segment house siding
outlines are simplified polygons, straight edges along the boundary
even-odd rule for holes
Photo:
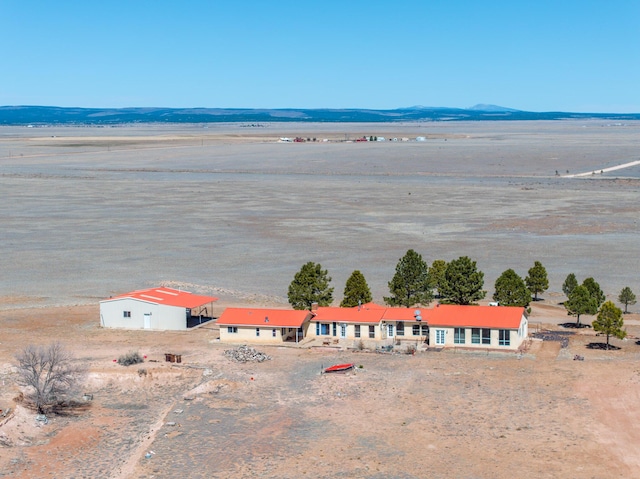
[[[150,314],[150,329],[160,329],[167,330],[182,331],[187,329],[187,322],[186,309],[181,307],[156,304],[129,298],[123,298],[100,303],[100,322],[103,327],[110,328],[144,329],[144,318],[145,314]],[[131,313],[131,317],[124,317],[124,310]]]
[[[336,331],[334,336],[333,321],[315,321],[311,320],[307,336],[315,338],[332,338],[352,340],[379,340],[383,339],[383,335],[380,324],[358,324],[360,327],[360,337],[356,337],[356,328],[357,324],[336,321]],[[346,338],[341,338],[341,325],[346,324]],[[328,334],[323,334],[322,325],[328,325]],[[369,335],[369,326],[373,326],[373,339]],[[317,325],[320,324],[320,334],[317,333]]]
[[[220,325],[220,341],[227,343],[249,343],[272,344],[281,344],[283,341],[282,328],[278,327],[262,326],[259,327],[260,335],[256,336],[256,326],[222,325]],[[234,328],[238,332],[228,332],[229,327]],[[276,334],[274,338],[273,331],[275,328]]]
[[[474,328],[470,327],[463,328],[465,331],[464,343],[456,343],[455,338],[455,333],[456,327],[432,325],[429,332],[429,342],[430,346],[441,347],[459,347],[483,349],[491,348],[492,349],[517,350],[522,344],[528,335],[528,320],[523,316],[519,329],[506,329],[510,332],[509,345],[501,345],[499,337],[501,331],[506,328],[477,328],[480,329],[490,329],[490,344],[482,344],[482,332],[481,335],[480,344],[474,344],[472,341],[472,333]],[[444,344],[438,344],[436,341],[437,330],[444,330]]]
[[[155,330],[187,330],[186,315],[186,309],[182,307],[155,304],[129,298],[123,298],[121,299],[111,300],[100,303],[101,326],[108,328],[144,329],[144,318],[145,314],[150,314],[150,329]],[[123,312],[126,311],[130,312],[130,317],[124,317]]]

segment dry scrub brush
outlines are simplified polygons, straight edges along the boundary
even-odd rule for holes
[[[125,366],[142,363],[145,361],[137,351],[133,351],[126,354],[120,356],[117,361],[118,364]]]
[[[25,404],[34,409],[40,414],[44,414],[48,410],[64,404],[67,399],[77,392],[86,375],[87,369],[84,365],[77,362],[71,353],[66,350],[58,341],[45,346],[28,345],[23,350],[16,354],[17,366],[17,383],[25,389],[24,394]]]

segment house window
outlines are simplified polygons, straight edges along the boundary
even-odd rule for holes
[[[276,337],[276,329],[272,329],[272,337]]]
[[[123,317],[126,318],[130,318],[131,316],[131,311],[123,311]]]
[[[259,337],[260,335],[260,328],[256,328],[256,337]]]
[[[482,329],[482,344],[486,345],[490,345],[491,343],[491,330],[489,329]]]
[[[472,344],[480,344],[481,342],[481,329],[479,328],[472,328],[472,336],[471,340]]]
[[[369,326],[369,338],[374,339],[375,339],[375,326]]]
[[[321,324],[321,334],[324,335],[329,335],[330,333],[330,325],[328,324]]]
[[[398,322],[396,328],[396,334],[399,336],[404,336],[404,323],[402,322]]]
[[[500,331],[499,329],[499,345],[502,346],[509,346],[510,344],[510,330],[505,330],[501,329]]]
[[[356,325],[354,326],[355,332],[355,337],[360,339],[361,335],[360,325]]]
[[[424,324],[422,325],[416,324],[412,326],[412,332],[413,336],[428,336],[429,332],[428,331],[428,325]]]
[[[238,332],[238,328],[234,326],[228,326],[227,331],[230,334],[236,334]]]
[[[465,328],[454,328],[454,344],[465,344]]]

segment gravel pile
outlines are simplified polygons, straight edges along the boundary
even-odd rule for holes
[[[237,348],[229,350],[224,350],[224,356],[233,361],[238,362],[262,362],[267,360],[271,360],[272,358],[264,353],[258,351],[253,348],[244,345]]]
[[[533,334],[534,337],[546,341],[557,341],[561,343],[561,348],[567,348],[569,343],[569,336],[573,335],[573,332],[555,331],[547,331],[543,332],[538,332]]]

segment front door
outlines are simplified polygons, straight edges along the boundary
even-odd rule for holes
[[[444,345],[445,343],[445,330],[440,329],[436,329],[435,332],[435,337],[436,335],[435,341],[436,345]]]
[[[347,325],[345,323],[341,323],[340,326],[340,337],[344,339],[346,336]]]
[[[388,324],[387,327],[387,332],[388,338],[393,338],[394,336],[394,325],[392,324]]]
[[[151,327],[151,314],[149,313],[145,313],[144,316],[144,329],[150,329]]]

